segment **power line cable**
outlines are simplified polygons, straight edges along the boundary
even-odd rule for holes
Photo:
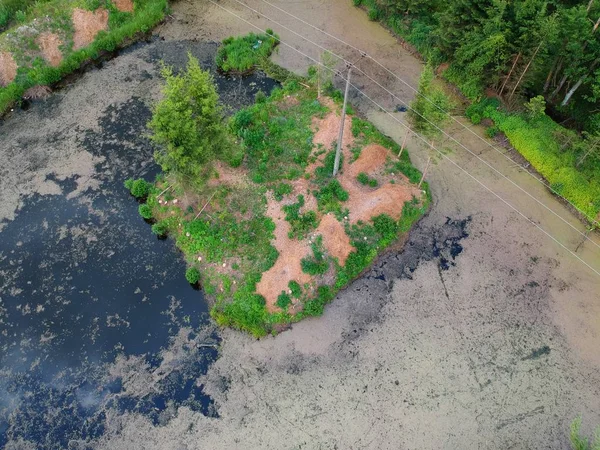
[[[355,90],[366,98],[413,134],[423,141],[428,146],[437,152],[440,156],[448,161],[468,176],[529,222],[550,238],[575,258],[591,270],[600,277],[600,271],[598,271],[563,244],[551,234],[545,230],[506,200],[445,154],[437,148],[423,136],[404,123],[381,105],[353,84],[349,83]],[[267,32],[264,30],[219,4],[213,0],[208,0],[209,2],[263,33]],[[328,67],[296,48],[278,38],[279,43],[297,52],[303,56],[333,73],[336,74],[334,70]],[[345,81],[347,79],[340,77]]]
[[[322,29],[311,24],[266,0],[260,0],[265,3],[310,27],[343,44],[359,52],[379,66],[417,94],[426,100],[466,130],[490,147],[527,173],[527,174],[550,190],[554,194],[562,199],[592,223],[600,226],[600,222],[583,211],[563,196],[542,179],[540,179],[530,172],[524,167],[500,149],[480,136],[468,127],[451,115],[450,112],[445,110],[415,88],[401,77],[393,72],[366,52],[355,46]]]
[[[539,204],[549,211],[591,243],[600,249],[600,245],[594,241],[586,234],[577,229],[573,224],[569,223],[566,219],[533,195],[523,188],[509,177],[494,167],[489,162],[482,158],[440,127],[410,106],[410,104],[406,102],[392,92],[351,62],[339,55],[298,33],[239,0],[232,0],[239,4],[290,32],[311,44],[331,54],[345,63],[346,65],[351,64],[361,73],[367,78],[389,94],[398,100],[409,109],[429,123],[439,131],[490,168],[502,177],[506,179],[512,184]],[[450,115],[437,105],[435,106],[449,116]],[[361,57],[368,56],[361,51]],[[453,118],[458,124],[460,122]],[[431,102],[427,97],[423,97]],[[514,161],[509,156],[509,160]],[[287,13],[291,16],[296,17],[291,14]],[[461,123],[463,127],[468,128]],[[476,135],[471,129],[470,131]]]

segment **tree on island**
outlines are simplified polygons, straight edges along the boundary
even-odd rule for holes
[[[155,155],[155,159],[165,172],[173,172],[188,179],[194,184],[203,184],[211,174],[212,162],[216,159],[230,159],[233,146],[227,132],[213,78],[209,72],[202,70],[197,59],[188,53],[188,63],[185,71],[175,75],[172,68],[164,66],[161,73],[166,82],[163,88],[163,99],[155,106],[152,118],[148,125],[152,133],[151,139],[158,145]]]

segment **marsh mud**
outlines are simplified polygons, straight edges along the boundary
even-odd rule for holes
[[[138,412],[158,424],[165,424],[180,405],[210,416],[217,416],[211,400],[196,381],[217,355],[218,335],[210,324],[207,302],[184,280],[185,262],[170,240],[158,240],[137,212],[138,204],[122,185],[130,177],[154,178],[160,169],[153,163],[152,150],[145,126],[151,116],[151,103],[158,93],[160,60],[180,70],[188,60],[187,52],[194,54],[205,68],[212,68],[217,45],[213,43],[165,42],[157,39],[148,44],[139,44],[95,70],[83,74],[74,87],[61,90],[47,101],[30,105],[0,124],[0,149],[9,162],[2,185],[2,227],[0,245],[0,446],[12,448],[81,448],[104,433],[107,416]],[[258,89],[268,93],[277,84],[259,73],[241,80],[214,73],[221,98],[229,113],[252,102]]]

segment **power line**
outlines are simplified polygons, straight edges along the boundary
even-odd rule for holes
[[[360,89],[351,83],[349,83],[355,90],[366,98],[413,134],[423,141],[428,146],[437,152],[440,156],[448,161],[467,175],[500,200],[532,224],[596,274],[600,277],[600,272],[594,268],[531,219],[494,191],[461,166],[438,149],[422,135],[412,129],[377,102],[370,97]],[[267,32],[230,10],[217,3],[213,0],[207,0],[211,3],[263,33]],[[303,56],[333,73],[336,74],[334,70],[326,66],[308,55],[279,39],[279,43],[297,52]],[[344,77],[340,75],[343,81],[347,81]]]
[[[600,245],[594,241],[586,234],[580,231],[563,217],[530,193],[506,175],[498,170],[487,161],[471,150],[451,135],[413,108],[406,102],[378,82],[361,69],[343,57],[318,44],[280,23],[247,5],[239,0],[232,0],[239,4],[301,38],[307,42],[331,54],[347,64],[351,64],[361,73],[367,78],[393,97],[397,99],[409,109],[429,123],[443,134],[468,152],[502,177],[506,179],[512,184],[549,211],[595,246],[600,248]],[[361,51],[361,57],[367,54]],[[443,109],[436,105],[442,112]],[[445,115],[449,115],[446,111]]]
[[[420,92],[401,77],[393,72],[366,52],[328,32],[311,24],[266,0],[260,0],[265,3],[310,27],[343,44],[359,52],[379,66],[417,94],[426,100],[466,130],[490,147],[527,173],[527,174],[550,190],[553,194],[561,198],[591,222],[600,226],[600,222],[583,211],[563,196],[542,179],[538,178],[500,149],[495,146],[491,143],[480,136],[468,127],[454,117],[447,111]]]

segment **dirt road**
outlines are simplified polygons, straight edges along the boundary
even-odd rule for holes
[[[414,230],[403,254],[391,254],[334,300],[323,317],[302,322],[280,336],[257,341],[235,331],[224,331],[220,357],[199,381],[215,402],[220,417],[207,417],[184,406],[170,412],[170,418],[157,426],[143,414],[108,411],[106,430],[97,447],[108,449],[252,449],[256,448],[309,449],[566,449],[568,427],[574,416],[583,415],[585,433],[600,423],[600,277],[542,232],[451,163],[414,141],[408,146],[414,163],[422,168],[430,155],[434,161],[428,176],[434,200],[430,214]],[[364,49],[414,86],[422,65],[405,51],[390,34],[372,22],[348,0],[269,1]],[[581,235],[469,154],[440,141],[446,155],[552,235],[599,272],[600,249],[590,242],[581,243]],[[78,111],[68,107],[76,96],[85,96],[103,110],[108,102],[125,102],[132,94],[148,98],[156,93],[156,81],[122,82],[126,74],[149,70],[140,59],[120,57],[101,71],[86,74],[86,84],[65,92],[60,114],[69,118]],[[158,30],[167,41],[187,39],[214,40],[254,29],[206,0],[180,1],[173,5],[172,19]],[[471,148],[582,232],[585,228],[528,175],[517,171],[501,156],[460,129],[456,134]],[[3,217],[10,218],[23,192],[53,193],[56,188],[43,174],[23,185],[16,166],[11,172],[17,192],[3,187]],[[288,43],[317,59],[320,52],[297,36],[247,10],[233,0],[220,0],[219,4],[262,28],[271,27]],[[342,45],[312,31],[259,0],[244,0],[260,11],[331,49],[352,56]],[[394,120],[353,93],[353,102],[386,133],[401,140],[404,131]],[[361,60],[358,64],[403,99],[411,99],[410,89]],[[308,62],[283,45],[275,60],[290,69],[304,71]],[[75,158],[75,143],[62,156],[83,179],[97,161]],[[387,108],[399,103],[357,76],[357,85]],[[115,87],[106,97],[107,70],[115,70]],[[85,127],[94,128],[97,115],[88,113],[79,119]],[[33,130],[35,115],[18,125]],[[44,131],[51,137],[51,123],[46,120]]]

